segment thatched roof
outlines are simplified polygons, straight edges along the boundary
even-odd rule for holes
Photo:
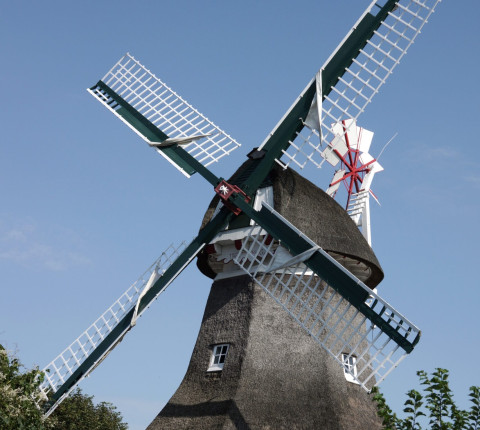
[[[322,190],[290,168],[285,170],[276,165],[264,182],[263,186],[272,185],[274,193],[274,208],[304,233],[363,281],[367,285],[372,288],[379,284],[384,275],[380,265],[373,251],[357,227],[342,207]],[[197,264],[200,270],[207,276],[213,278],[215,275],[208,265],[205,252],[199,256]],[[210,204],[202,222],[202,228],[211,218],[219,200],[216,196]],[[239,182],[239,174],[251,160],[248,160],[233,176],[230,180],[233,183]],[[240,224],[237,219],[236,224]]]

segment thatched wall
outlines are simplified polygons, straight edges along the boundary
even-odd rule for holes
[[[346,381],[341,367],[292,320],[262,289],[251,282],[248,276],[214,282],[210,293],[200,331],[187,372],[181,385],[165,407],[151,424],[147,430],[174,429],[286,429],[317,429],[340,430],[364,429],[375,430],[381,428],[372,399],[360,386]],[[221,343],[231,343],[223,372],[207,372],[212,346]]]

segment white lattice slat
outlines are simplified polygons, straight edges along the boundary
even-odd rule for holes
[[[128,53],[102,78],[102,82],[110,88],[146,119],[175,142],[181,142],[183,138],[194,138],[181,146],[206,167],[241,146],[236,141],[203,115],[135,59]],[[87,90],[113,113],[145,140],[149,143],[153,143],[142,131],[134,126],[116,111],[121,107],[100,86]],[[170,159],[166,157],[171,163],[188,176],[183,169]],[[164,153],[157,148],[158,152],[164,157]]]
[[[357,226],[360,225],[360,219],[363,212],[365,208],[367,203],[367,199],[369,198],[369,191],[361,191],[361,192],[353,194],[350,200],[349,205],[347,209],[347,212]]]
[[[287,166],[291,164],[303,169],[309,162],[320,168],[323,160],[322,153],[334,140],[335,134],[330,125],[348,119],[357,119],[399,63],[441,0],[398,0],[396,9],[390,12],[364,48],[359,53],[325,98],[322,103],[321,124],[321,143],[318,130],[310,130],[307,125],[301,130],[284,153],[281,159],[281,164]],[[327,89],[323,88],[325,94]]]
[[[165,271],[185,248],[185,242],[183,242],[177,247],[170,245],[161,255],[142,275],[138,280],[127,289],[113,305],[109,308],[83,333],[57,357],[42,370],[45,372],[45,380],[40,387],[44,394],[55,393],[59,387],[63,384],[98,346],[106,336],[111,333],[121,319],[134,308],[140,295],[152,274],[155,270],[160,275]]]
[[[350,370],[350,376],[367,391],[379,383],[406,357],[406,352],[394,341],[375,325],[358,309],[312,271],[303,263],[311,254],[297,261],[290,255],[292,264],[278,264],[278,260],[285,262],[285,253],[289,252],[270,238],[266,232],[255,225],[242,242],[242,247],[234,261],[294,318],[297,323],[343,367],[347,357],[353,357],[356,365],[354,370]],[[365,290],[368,296],[365,305],[391,327],[411,342],[419,336],[419,330],[385,301],[351,274],[349,274],[358,287]],[[312,252],[321,252],[337,266],[337,262],[311,240]]]

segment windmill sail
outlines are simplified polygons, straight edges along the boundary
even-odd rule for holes
[[[242,242],[242,246],[234,261],[297,321],[343,368],[345,357],[352,357],[356,364],[355,371],[351,370],[351,377],[367,391],[382,381],[413,349],[421,336],[418,328],[365,285],[324,251],[270,207],[265,205],[257,218],[263,218],[263,230],[254,225]],[[304,252],[289,254],[287,250],[276,241],[272,241],[268,234],[274,235],[275,231],[282,231],[282,243],[292,243],[298,240],[308,247]],[[322,263],[316,264],[315,257]]]
[[[40,388],[43,393],[54,399],[47,414],[48,416],[68,393],[103,360],[106,356],[118,343],[135,322],[132,318],[133,311],[137,309],[146,285],[154,277],[158,280],[172,265],[186,249],[186,245],[183,241],[178,247],[170,245],[152,265],[143,273],[141,277],[126,290],[100,317],[57,357],[42,370],[45,374],[45,378]],[[160,288],[156,291],[150,302],[160,295],[191,260],[201,248],[201,246],[174,275],[165,279]],[[148,307],[149,303],[138,312],[138,317]]]
[[[389,77],[418,35],[437,5],[442,0],[387,0],[382,7],[374,0],[338,47],[322,67],[317,75],[307,86],[289,110],[269,135],[260,148],[266,151],[275,151],[277,161],[286,166],[292,164],[300,168],[305,167],[309,161],[319,168],[324,160],[323,150],[336,139],[330,125],[348,119],[357,119]],[[322,87],[321,115],[316,127],[312,123],[311,117],[318,117],[318,87]],[[321,84],[316,83],[321,78]]]
[[[115,65],[97,84],[87,90],[106,107],[152,146],[156,147],[157,152],[164,157],[188,177],[197,171],[191,165],[182,160],[181,154],[182,148],[171,148],[174,143],[183,143],[183,149],[205,167],[217,161],[240,146],[237,142],[182,98],[127,52]]]

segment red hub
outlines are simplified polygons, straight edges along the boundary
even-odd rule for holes
[[[235,194],[238,194],[242,195],[247,203],[251,200],[250,197],[237,186],[228,183],[223,179],[214,189],[215,191],[223,201],[224,205],[232,211],[235,215],[239,215],[241,213],[241,209],[237,207],[229,201],[230,197]]]

